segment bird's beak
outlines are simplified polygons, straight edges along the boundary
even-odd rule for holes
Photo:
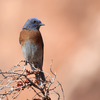
[[[38,24],[41,26],[45,26],[45,24],[41,23]]]

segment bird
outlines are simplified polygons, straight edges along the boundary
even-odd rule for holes
[[[24,57],[26,62],[28,62],[30,66],[33,71],[37,68],[40,69],[40,73],[38,73],[35,75],[36,79],[40,80],[41,79],[43,81],[45,81],[45,76],[42,69],[43,63],[44,46],[44,45],[43,41],[42,36],[39,30],[41,26],[42,26],[46,25],[42,23],[39,19],[35,18],[31,18],[29,19],[28,19],[22,28],[21,33],[20,31],[19,42],[21,45],[21,47],[22,53]]]

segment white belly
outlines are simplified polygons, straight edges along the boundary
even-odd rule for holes
[[[37,55],[38,52],[39,54],[38,50],[38,46],[37,46],[33,43],[29,42],[31,41],[26,41],[23,47],[22,48],[22,52],[25,59],[29,62],[33,62],[35,59],[36,61]]]

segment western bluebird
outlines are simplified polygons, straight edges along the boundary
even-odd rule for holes
[[[26,62],[27,62],[29,63],[32,70],[35,70],[35,68],[39,68],[42,72],[43,58],[43,51],[44,47],[43,40],[41,34],[39,30],[40,26],[41,26],[45,25],[43,24],[42,23],[39,19],[35,18],[32,18],[28,19],[23,27],[21,32],[20,33],[19,42],[20,42],[23,55],[26,60]],[[45,81],[45,77],[43,72],[38,73],[40,74],[36,74],[36,79],[40,79],[40,78],[44,81]]]

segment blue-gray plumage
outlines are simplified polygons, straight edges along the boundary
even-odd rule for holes
[[[39,30],[40,26],[41,26],[45,25],[43,24],[42,23],[39,19],[35,18],[30,18],[32,19],[28,19],[23,27],[21,32],[20,33],[19,41],[21,45],[23,55],[27,62],[29,62],[30,65],[32,70],[35,70],[34,67],[37,68],[38,68],[42,71],[43,59],[43,40],[41,34]],[[43,72],[41,72],[38,74],[40,75],[36,74],[36,78],[39,79],[41,78],[44,82],[45,81],[45,77]]]
[[[39,30],[40,26],[43,26],[45,24],[42,24],[40,20],[36,18],[31,18],[29,19],[28,19],[22,29],[28,29],[26,28],[33,30]]]

